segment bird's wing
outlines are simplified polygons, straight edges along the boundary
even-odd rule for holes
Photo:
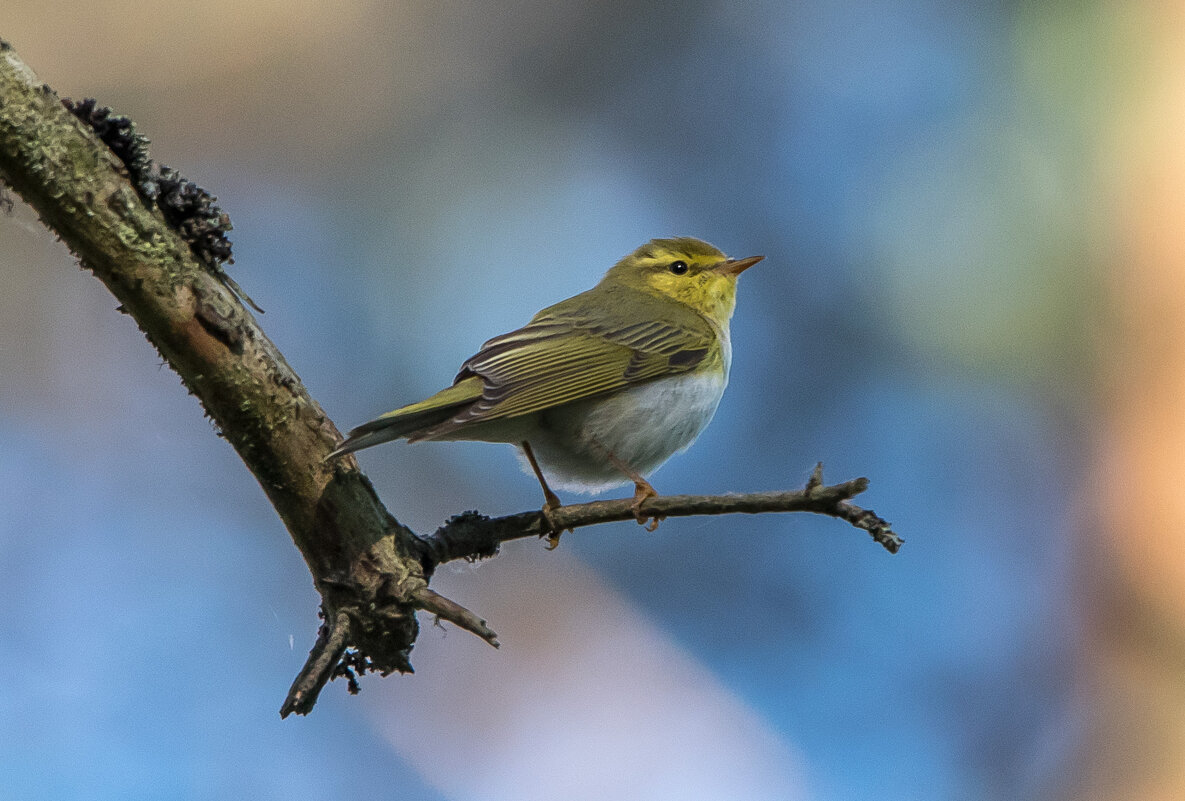
[[[711,324],[697,314],[681,315],[677,321],[648,321],[624,324],[594,319],[578,313],[544,310],[525,327],[487,341],[479,352],[464,363],[456,379],[459,384],[478,376],[482,382],[482,396],[433,430],[431,436],[452,431],[468,423],[524,415],[664,376],[690,371],[719,351],[719,341]]]

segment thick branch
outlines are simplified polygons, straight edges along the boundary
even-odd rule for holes
[[[329,465],[321,462],[341,436],[252,316],[128,180],[124,166],[19,59],[9,45],[0,42],[0,176],[29,203],[77,256],[111,291],[195,396],[262,486],[301,551],[326,602],[327,621],[339,620],[339,611],[369,609],[379,595],[396,586],[401,594],[383,596],[383,616],[351,614],[351,643],[366,643],[366,652],[380,670],[403,669],[416,634],[413,593],[426,585],[421,566],[409,549],[414,536],[387,513],[353,459]]]

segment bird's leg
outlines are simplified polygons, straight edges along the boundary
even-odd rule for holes
[[[562,532],[554,525],[550,516],[550,512],[561,507],[562,503],[556,494],[550,489],[545,479],[528,441],[521,441],[521,446],[528,461],[541,486],[545,496],[545,504],[542,510],[545,519],[550,527],[547,549],[552,550],[558,546],[560,536]]]
[[[658,526],[662,518],[658,516],[650,517],[642,514],[641,506],[648,498],[659,497],[658,493],[646,479],[630,466],[615,456],[611,451],[604,449],[604,453],[613,466],[633,481],[635,485],[634,501],[631,508],[638,523],[646,526],[648,531],[654,531]]]
[[[521,442],[521,446],[531,467],[539,482],[544,493],[546,502],[545,507],[549,510],[555,509],[561,507],[562,503],[558,497],[549,487],[534,454],[529,442],[525,440]]]

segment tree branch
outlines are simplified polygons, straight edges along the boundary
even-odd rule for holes
[[[321,690],[334,673],[346,650],[349,630],[349,616],[343,611],[324,621],[308,660],[294,681],[280,711],[282,718],[294,712],[303,715],[311,711]]]
[[[451,559],[493,556],[501,542],[633,517],[629,500],[603,501],[490,519],[472,512],[457,516],[431,536],[419,538],[386,511],[352,456],[327,464],[324,459],[342,437],[232,289],[238,287],[208,256],[229,224],[208,195],[165,169],[153,174],[143,137],[134,136],[131,122],[82,103],[86,123],[66,110],[58,98],[0,39],[0,178],[25,199],[89,270],[104,283],[201,404],[259,482],[304,557],[322,599],[323,626],[280,711],[307,715],[328,680],[345,675],[356,691],[355,672],[410,672],[409,656],[418,632],[415,610],[424,609],[497,645],[496,635],[480,617],[427,587],[436,565]],[[864,478],[825,488],[818,467],[803,491],[729,496],[672,496],[649,499],[640,511],[656,517],[738,512],[805,511],[834,516],[865,530],[894,553],[901,541],[877,515],[847,502],[868,485]],[[115,152],[95,136],[95,122],[127,135]],[[202,226],[175,218],[178,208],[200,208],[207,216]],[[162,186],[174,208],[153,201]]]
[[[868,532],[874,540],[891,553],[896,553],[904,542],[892,529],[889,523],[871,511],[847,502],[867,489],[868,480],[862,477],[831,486],[823,486],[822,466],[819,462],[803,490],[719,495],[670,495],[647,499],[639,509],[643,517],[660,518],[740,513],[809,512],[838,518]],[[438,564],[453,560],[487,558],[496,554],[502,542],[532,536],[541,537],[590,525],[635,519],[631,497],[564,506],[548,512],[532,511],[493,519],[471,512],[456,516],[431,535],[420,538],[425,554],[424,561],[429,572]]]
[[[343,612],[350,621],[348,641],[365,653],[379,671],[409,670],[408,656],[417,633],[415,593],[428,582],[414,550],[415,536],[388,514],[352,458],[327,465],[322,460],[342,437],[247,309],[135,185],[129,181],[126,165],[31,72],[7,43],[0,43],[0,177],[40,214],[41,219],[111,291],[182,380],[258,480],[303,555],[324,601],[326,620],[340,622]],[[332,641],[320,643],[311,666],[324,666],[324,651],[339,652],[341,626],[331,626]],[[319,676],[295,703],[291,698],[285,709],[310,709],[324,680]]]

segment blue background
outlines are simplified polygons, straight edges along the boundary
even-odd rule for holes
[[[368,798],[719,797],[711,786],[681,786],[678,763],[655,754],[641,781],[613,767],[640,748],[627,734],[754,754],[736,774],[736,797],[846,799],[1044,798],[1055,790],[1078,745],[1083,711],[1072,678],[1081,629],[1071,592],[1072,507],[1088,447],[1092,274],[1083,152],[1090,140],[1091,72],[1073,69],[1102,23],[1054,4],[805,1],[787,4],[343,4],[339,9],[214,3],[201,13],[171,4],[89,8],[70,27],[97,31],[79,48],[61,48],[64,27],[17,2],[0,13],[0,34],[62,95],[94,96],[133,117],[153,141],[153,155],[212,190],[234,221],[235,277],[267,311],[261,323],[342,429],[440,388],[484,339],[521,324],[539,308],[589,287],[618,258],[653,236],[698,235],[735,256],[767,255],[740,283],[731,384],[715,420],[694,448],[652,477],[660,492],[720,492],[799,487],[819,459],[830,481],[868,475],[872,488],[858,500],[890,519],[908,543],[895,557],[840,522],[803,515],[669,520],[651,535],[628,523],[570,534],[553,557],[534,541],[511,544],[492,565],[447,574],[449,593],[489,618],[506,645],[488,653],[424,622],[415,678],[365,679],[358,699],[332,684],[309,719],[281,721],[276,711],[315,634],[317,597],[299,555],[247,471],[111,298],[22,207],[0,222],[0,581],[8,601],[0,638],[0,776],[8,798]],[[564,658],[530,627],[578,613],[596,653],[628,674],[651,639],[698,677],[677,688],[692,708],[709,695],[749,722],[683,727],[588,688],[597,665],[566,688],[576,698],[610,698],[597,710],[563,707],[574,742],[553,751],[526,721],[550,704],[541,675],[511,671],[486,700],[443,678],[419,702],[453,710],[417,716],[411,734],[390,735],[425,674],[447,675],[450,658],[485,672],[515,649]],[[395,516],[423,532],[464,508],[498,515],[536,507],[538,489],[507,447],[464,443],[383,447],[361,459]],[[539,591],[514,564],[579,574],[594,601],[568,612],[563,587]],[[653,627],[618,651],[599,641],[600,599]],[[405,738],[464,742],[453,770],[479,778],[451,783]],[[511,636],[480,600],[493,592],[535,597]],[[563,776],[586,770],[605,784],[564,789]],[[785,761],[743,741],[756,729]],[[142,14],[139,33],[109,19]]]

